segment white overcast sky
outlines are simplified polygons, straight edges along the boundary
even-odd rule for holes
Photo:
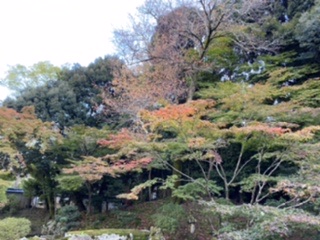
[[[145,0],[0,0],[0,78],[2,78],[6,70],[8,65],[13,65],[20,64],[29,66],[40,61],[49,61],[55,65],[60,66],[65,63],[79,63],[84,66],[88,64],[98,57],[113,53],[114,51],[112,44],[112,32],[114,28],[118,28],[124,26],[128,23],[128,14],[134,12],[136,8],[142,4]],[[0,87],[0,100],[4,98],[6,93],[2,87]]]

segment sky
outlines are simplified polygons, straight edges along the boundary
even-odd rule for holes
[[[66,63],[79,63],[85,67],[99,57],[114,53],[114,48],[112,44],[112,33],[115,28],[125,27],[128,23],[128,13],[134,13],[136,8],[142,4],[145,0],[117,0],[113,1],[109,0],[1,0],[0,5],[0,79],[4,77],[7,66],[19,64],[30,66],[40,61],[49,61],[55,65],[60,66]],[[0,100],[3,100],[9,92],[4,88],[0,86]]]

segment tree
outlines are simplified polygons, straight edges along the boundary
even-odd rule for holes
[[[319,34],[317,29],[318,29],[320,25],[320,21],[319,20],[316,16],[320,15],[320,3],[319,1],[315,1],[315,6],[312,7],[309,11],[302,14],[296,27],[295,32],[295,37],[298,41],[301,47],[308,50],[308,54],[314,59],[316,60],[319,55],[320,51],[320,39]]]
[[[15,109],[19,111],[26,106],[34,106],[36,115],[43,121],[48,121],[55,122],[60,129],[70,126],[74,124],[80,124],[91,120],[91,116],[90,113],[91,109],[82,104],[77,101],[77,95],[68,83],[63,81],[48,81],[45,85],[32,88],[28,88],[23,91],[20,96],[15,99],[8,99],[4,102],[4,106]]]
[[[183,94],[174,93],[175,99],[181,102],[193,99],[200,73],[207,72],[211,74],[213,71],[220,70],[215,67],[213,61],[208,61],[210,49],[215,42],[222,38],[228,38],[232,40],[233,49],[238,49],[238,56],[241,51],[247,59],[251,53],[275,52],[279,44],[278,40],[269,37],[257,30],[262,25],[255,22],[256,25],[250,24],[249,17],[254,15],[254,20],[260,20],[260,17],[264,17],[266,11],[271,11],[270,7],[267,3],[259,1],[240,1],[236,3],[232,1],[200,1],[196,2],[192,1],[157,1],[157,3],[152,3],[152,1],[146,1],[144,5],[140,8],[136,18],[131,18],[132,25],[130,29],[126,30],[115,30],[115,42],[118,46],[119,52],[124,59],[130,64],[144,64],[153,66],[151,71],[160,71],[166,76],[161,79],[167,84],[176,85],[175,83],[182,82],[179,86],[189,86],[186,88],[181,88]],[[136,73],[148,75],[145,67],[144,71],[137,71]],[[149,84],[153,84],[152,77]],[[126,85],[119,87],[126,89]],[[127,78],[124,74],[122,79]],[[259,14],[255,14],[258,9]]]
[[[83,155],[81,161],[73,161],[73,164],[71,166],[64,168],[63,173],[67,175],[63,176],[67,179],[69,175],[69,177],[80,176],[83,182],[86,187],[88,194],[88,204],[87,213],[90,215],[91,211],[93,192],[93,185],[98,182],[102,180],[104,176],[119,177],[119,175],[129,173],[127,172],[139,171],[147,166],[151,161],[151,159],[147,157],[143,157],[139,156],[139,154],[135,152],[134,148],[130,147],[130,143],[133,139],[128,134],[125,130],[115,135],[111,134],[107,139],[99,140],[97,144],[103,148],[109,149],[109,153],[112,150],[117,150],[123,147],[121,152],[110,153],[98,156],[92,157],[93,153],[87,156]],[[127,145],[126,149],[131,152],[128,154],[124,158],[125,145]]]
[[[289,105],[285,103],[273,106],[268,105],[269,95],[285,94],[273,92],[271,85],[256,85],[248,89],[240,84],[231,84],[233,93],[227,92],[213,92],[212,94],[222,99],[218,106],[214,101],[205,100],[190,101],[184,104],[166,106],[157,110],[144,110],[140,112],[142,131],[138,133],[125,131],[117,135],[116,147],[120,151],[114,156],[129,157],[136,153],[143,154],[149,154],[153,160],[151,166],[156,163],[172,170],[172,177],[168,178],[163,186],[172,189],[173,196],[185,199],[193,199],[204,194],[211,197],[219,192],[219,185],[224,186],[224,194],[226,199],[231,198],[231,192],[239,189],[250,194],[250,200],[244,200],[254,204],[261,203],[277,192],[283,194],[284,190],[276,185],[283,186],[281,174],[288,178],[301,171],[298,161],[300,155],[294,150],[304,142],[312,142],[316,134],[319,130],[319,126],[300,126],[296,123],[276,121],[256,121],[262,117],[253,115],[254,108],[269,109],[266,114],[274,114],[284,110],[290,112],[292,107],[299,107],[295,104]],[[140,191],[158,181],[152,180],[133,189],[129,195],[122,195],[135,199]],[[236,121],[227,117],[231,110],[237,117]],[[303,161],[307,164],[311,156],[307,155]],[[188,169],[193,165],[198,167],[192,170]],[[211,121],[206,120],[213,117],[218,119]],[[297,183],[293,185],[298,189],[300,185]],[[317,196],[315,189],[312,196]],[[115,144],[115,142],[108,142],[108,144]],[[182,185],[181,182],[188,182]]]
[[[14,99],[8,99],[4,102],[4,106],[13,108],[19,111],[26,106],[34,106],[37,116],[44,121],[54,121],[60,129],[71,126],[75,124],[85,124],[91,126],[101,126],[105,121],[104,111],[105,107],[103,104],[100,94],[103,89],[108,89],[112,78],[112,66],[119,60],[115,57],[108,56],[97,59],[86,68],[76,64],[72,68],[65,67],[60,71],[58,79],[53,79],[38,86],[30,86],[26,88]]]
[[[17,93],[27,88],[36,87],[43,85],[49,81],[58,80],[61,69],[55,66],[47,61],[42,61],[44,62],[39,62],[31,66],[27,67],[23,65],[19,64],[14,66],[10,66],[7,72],[5,77],[1,80],[1,84],[7,87],[12,90],[16,91]]]
[[[25,107],[20,114],[13,109],[1,108],[0,111],[1,141],[0,150],[4,155],[4,157],[10,157],[10,162],[6,170],[10,172],[19,179],[21,176],[25,176],[28,172],[35,180],[35,185],[39,186],[40,192],[43,196],[52,217],[54,213],[54,189],[56,185],[54,178],[58,170],[57,165],[61,159],[55,153],[51,151],[52,147],[60,141],[62,137],[52,124],[47,122],[43,122],[36,118],[33,107]]]
[[[92,209],[92,184],[93,184],[98,181],[101,180],[104,175],[109,174],[113,176],[115,175],[113,171],[109,168],[108,164],[98,159],[87,157],[85,157],[87,158],[83,161],[70,168],[66,168],[62,171],[66,174],[75,174],[75,173],[79,175],[84,183],[87,189],[88,195],[88,199],[87,214],[90,214]]]
[[[63,159],[66,159],[67,163],[62,167],[66,168],[73,164],[77,165],[78,164],[82,165],[83,157],[90,157],[88,156],[101,157],[111,150],[100,148],[97,142],[99,139],[103,138],[109,134],[109,130],[105,128],[101,129],[93,128],[82,125],[76,125],[65,130],[64,133],[65,137],[62,143],[55,147],[55,152],[59,154]],[[58,182],[58,190],[60,194],[64,196],[68,196],[80,209],[84,209],[85,207],[83,204],[83,196],[87,194],[82,188],[88,183],[85,184],[85,178],[83,178],[79,175],[65,174],[61,171],[56,178]],[[105,188],[107,187],[103,186]]]

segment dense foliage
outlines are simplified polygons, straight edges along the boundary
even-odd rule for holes
[[[26,236],[31,230],[31,223],[28,219],[22,218],[6,218],[2,220],[0,220],[0,239],[2,240],[6,240],[19,239]]]
[[[320,70],[319,63],[320,43],[319,0],[297,1],[206,1],[156,1],[146,0],[127,29],[116,29],[114,39],[119,51],[117,57],[99,58],[87,67],[77,65],[57,69],[48,63],[40,63],[29,69],[20,65],[12,68],[4,83],[24,89],[13,99],[7,99],[0,111],[0,166],[4,173],[17,177],[31,176],[24,183],[25,190],[31,195],[41,195],[52,215],[55,211],[54,197],[58,195],[72,200],[80,210],[87,209],[87,215],[101,209],[102,203],[122,201],[128,205],[133,201],[143,201],[170,196],[173,202],[163,206],[153,217],[154,223],[174,238],[175,232],[189,224],[204,224],[207,228],[206,233],[219,239],[314,239],[320,228],[319,210],[320,152]],[[202,209],[202,219],[198,219],[190,213],[186,217],[181,203],[200,202],[197,208]],[[205,239],[202,233],[196,231],[194,236]],[[0,184],[3,189],[8,182],[5,178]],[[40,82],[43,71],[48,78]],[[26,81],[24,85],[16,85],[18,81]],[[304,232],[309,232],[311,237],[305,237]]]

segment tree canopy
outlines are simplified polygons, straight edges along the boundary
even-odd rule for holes
[[[0,111],[0,164],[2,172],[21,177],[28,174],[33,177],[24,182],[25,190],[43,196],[50,213],[54,212],[53,198],[57,195],[70,197],[80,209],[88,197],[87,213],[92,214],[93,208],[102,202],[117,198],[138,201],[153,200],[152,191],[170,198],[176,204],[202,203],[198,207],[205,211],[206,225],[217,239],[289,239],[295,235],[300,237],[303,226],[313,234],[319,229],[319,168],[320,111],[319,22],[319,1],[231,1],[205,0],[195,1],[145,0],[127,28],[114,30],[114,40],[118,49],[117,55],[97,59],[86,68],[77,64],[57,69],[48,62],[35,64],[31,69],[20,65],[11,68],[4,83],[22,91],[13,99],[7,99]],[[192,213],[188,224],[195,224]],[[275,226],[274,220],[279,218],[279,226]],[[197,232],[198,239],[207,239]],[[174,239],[184,239],[175,234]]]

